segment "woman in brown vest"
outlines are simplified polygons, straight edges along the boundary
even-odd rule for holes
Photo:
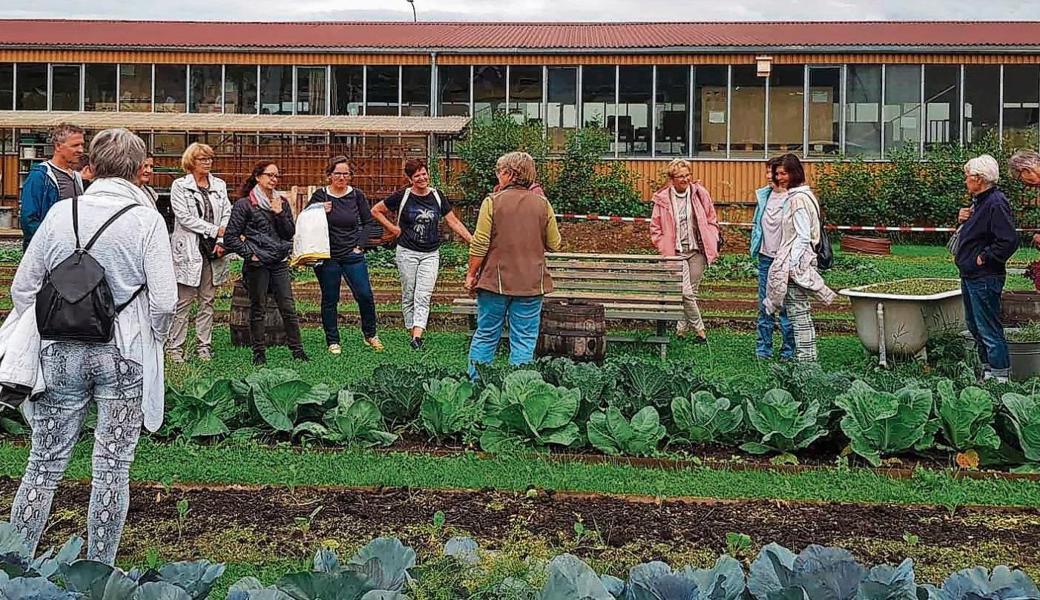
[[[495,167],[500,191],[488,196],[481,205],[476,229],[470,242],[469,267],[465,283],[466,290],[477,294],[477,329],[472,339],[469,356],[471,380],[478,378],[474,365],[491,363],[507,318],[510,332],[510,364],[517,365],[532,362],[540,324],[540,317],[543,295],[552,291],[553,283],[547,269],[544,252],[560,250],[561,238],[553,209],[544,196],[529,189],[536,176],[534,161],[528,153],[512,152],[499,158]]]

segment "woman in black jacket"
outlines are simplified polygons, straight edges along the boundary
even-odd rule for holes
[[[226,249],[241,256],[244,262],[242,276],[250,298],[250,329],[254,354],[253,365],[266,365],[265,303],[268,290],[274,294],[286,329],[287,341],[295,360],[309,360],[302,346],[298,317],[294,305],[289,267],[287,260],[291,252],[295,228],[291,211],[284,197],[276,189],[280,174],[277,165],[271,161],[260,161],[255,166],[250,177],[245,181],[240,191],[240,198],[233,206],[224,237]]]
[[[375,303],[363,248],[366,241],[366,228],[374,222],[368,201],[360,190],[351,186],[353,168],[345,155],[331,158],[325,171],[331,184],[315,191],[308,204],[323,203],[327,217],[331,257],[314,267],[321,290],[321,314],[328,352],[338,355],[342,352],[337,320],[337,306],[340,295],[341,280],[345,279],[359,308],[364,343],[377,352],[381,352],[384,348],[376,333],[377,320]]]

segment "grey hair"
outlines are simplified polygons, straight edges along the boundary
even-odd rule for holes
[[[999,179],[999,165],[995,158],[987,154],[985,154],[969,160],[964,166],[964,174],[978,176],[986,182],[992,184],[996,184]]]
[[[89,153],[96,178],[118,178],[136,182],[138,174],[145,160],[147,153],[146,145],[142,139],[125,128],[110,128],[102,131],[95,135],[91,141]]]
[[[83,128],[69,123],[62,123],[54,127],[50,132],[50,140],[53,145],[57,145],[65,142],[71,135],[78,134],[84,134],[85,132]]]
[[[1024,171],[1033,171],[1040,174],[1040,154],[1032,150],[1019,150],[1012,155],[1008,161],[1008,166],[1013,176],[1017,176]]]

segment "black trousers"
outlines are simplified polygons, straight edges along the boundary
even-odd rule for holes
[[[287,263],[271,267],[246,262],[242,271],[243,280],[250,298],[250,330],[254,352],[263,352],[266,346],[265,310],[268,291],[273,293],[286,330],[288,347],[294,352],[303,352],[299,322],[292,293],[290,271]]]

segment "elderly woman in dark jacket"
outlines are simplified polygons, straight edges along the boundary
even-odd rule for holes
[[[961,223],[955,261],[960,273],[966,324],[975,341],[979,357],[983,367],[983,380],[995,379],[999,382],[1007,382],[1010,374],[1010,363],[1007,343],[1000,318],[1001,308],[1001,296],[1006,277],[1006,262],[1015,252],[1019,243],[1014,221],[1008,201],[996,184],[999,178],[999,165],[992,156],[982,155],[967,162],[964,167],[966,188],[972,197],[972,207],[959,210],[958,219]]]
[[[269,290],[274,295],[286,329],[287,341],[295,359],[303,361],[309,360],[302,346],[298,317],[294,305],[289,267],[287,260],[291,252],[295,228],[291,212],[285,199],[276,189],[280,175],[277,165],[271,161],[259,161],[240,190],[240,199],[234,204],[224,237],[226,249],[241,256],[244,261],[242,276],[250,298],[250,327],[255,365],[266,364],[265,302]]]

